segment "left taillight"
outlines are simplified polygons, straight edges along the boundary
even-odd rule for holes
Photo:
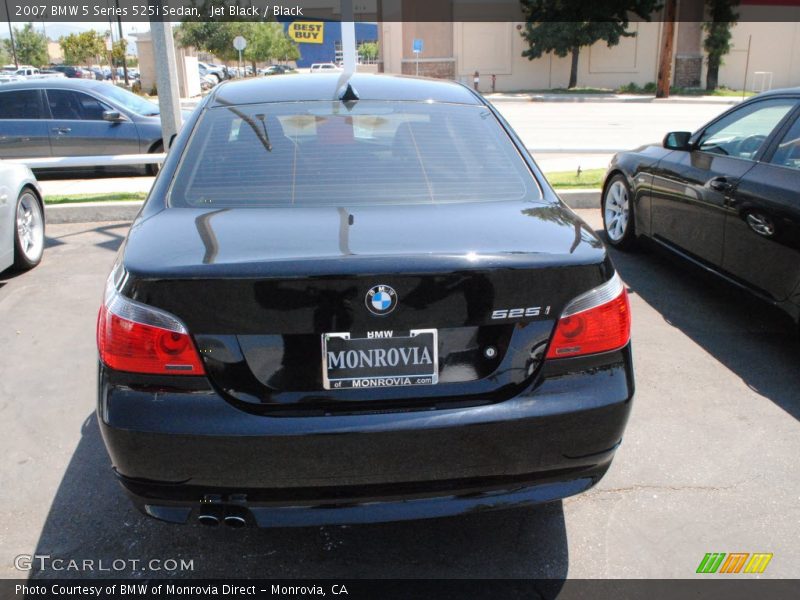
[[[183,323],[176,317],[164,311],[124,298],[110,282],[98,316],[97,329],[97,342],[100,359],[110,368],[121,371],[148,374],[189,375],[204,375],[205,371],[202,361],[192,339]]]

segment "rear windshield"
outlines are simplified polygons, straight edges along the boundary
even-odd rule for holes
[[[210,207],[245,206],[298,206],[445,203],[540,199],[540,193],[524,161],[494,116],[485,107],[417,102],[359,101],[349,108],[342,102],[294,102],[218,107],[207,110],[192,136],[173,181],[170,199],[171,206]]]

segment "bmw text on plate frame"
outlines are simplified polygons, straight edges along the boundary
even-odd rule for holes
[[[375,285],[367,293],[365,301],[367,307],[374,315],[382,316],[390,314],[395,308],[397,304],[397,296],[395,290],[391,287],[387,285]]]

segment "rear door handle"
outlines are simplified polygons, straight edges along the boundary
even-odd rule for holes
[[[52,128],[52,131],[60,135],[65,134],[71,132],[71,128],[67,127],[56,127]]]

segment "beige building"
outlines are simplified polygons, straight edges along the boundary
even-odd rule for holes
[[[59,64],[63,63],[64,59],[64,54],[62,49],[59,43],[52,41],[48,41],[47,46],[48,59],[51,64]]]
[[[388,9],[385,1],[379,31],[383,72],[422,75],[457,79],[471,83],[475,70],[480,73],[480,91],[490,91],[494,74],[497,92],[567,87],[570,70],[570,57],[545,56],[531,61],[521,55],[527,45],[521,34],[525,22],[447,22],[447,18],[458,19],[457,15],[447,16],[440,22],[410,22],[406,11]],[[744,4],[740,9],[740,21],[732,30],[732,51],[725,58],[719,74],[719,85],[741,90],[747,78],[747,89],[761,89],[800,85],[800,7],[774,6],[775,22],[748,21],[748,12],[758,8]],[[663,22],[632,22],[630,28],[637,36],[623,38],[618,46],[609,48],[602,42],[581,50],[578,69],[578,87],[615,88],[632,82],[640,86],[656,81]],[[676,23],[673,64],[673,84],[684,87],[704,87],[706,66],[702,49],[702,3],[686,3],[678,8],[680,22]],[[423,39],[423,51],[417,56],[413,51],[413,39]],[[393,16],[405,21],[391,21]]]
[[[201,94],[197,55],[190,49],[182,48],[176,44],[175,51],[178,79],[179,95],[184,98],[197,96]],[[143,92],[150,93],[156,86],[156,72],[153,46],[150,31],[133,35],[136,39],[137,54],[139,65],[141,88]]]

